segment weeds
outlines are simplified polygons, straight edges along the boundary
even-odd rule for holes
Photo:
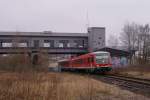
[[[32,73],[34,74],[28,73],[1,73],[0,78],[0,100],[112,100],[117,97],[117,100],[122,100],[122,98],[127,98],[131,97],[136,98],[134,97],[138,97],[140,98],[136,100],[143,100],[143,97],[135,95],[132,93],[126,91],[120,90],[118,88],[108,85],[105,84],[92,79],[89,80],[87,77],[83,77],[78,75],[65,74],[57,73],[41,73],[37,72],[39,73]]]

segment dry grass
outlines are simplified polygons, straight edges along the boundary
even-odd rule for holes
[[[110,72],[114,74],[119,74],[123,75],[130,76],[138,78],[150,79],[150,65],[132,65],[127,67],[121,68],[117,68],[112,70],[114,71]]]
[[[117,87],[103,83],[99,81],[90,78],[86,76],[83,76],[66,73],[17,73],[0,73],[0,100],[114,100],[148,100],[148,98],[129,92],[125,90],[122,90]]]

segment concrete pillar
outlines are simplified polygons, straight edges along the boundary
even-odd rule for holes
[[[50,42],[51,48],[54,48],[55,46],[55,40],[51,40]]]
[[[59,40],[54,40],[54,48],[57,47],[59,47]]]
[[[63,43],[65,48],[67,48],[67,46],[68,42],[65,42]]]
[[[74,42],[74,40],[69,40],[69,43],[70,47],[75,47]]]
[[[28,40],[28,47],[33,47],[33,40]]]
[[[83,42],[83,47],[86,48],[88,47],[88,42],[89,41],[85,40]]]
[[[33,65],[37,65],[39,61],[39,55],[36,53],[31,53],[31,57],[30,55],[31,59]]]
[[[44,40],[39,40],[39,47],[44,47]]]

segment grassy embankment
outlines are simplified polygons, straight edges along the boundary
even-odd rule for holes
[[[17,56],[12,56],[8,59],[6,60],[5,58],[1,59],[0,66],[1,71],[0,74],[0,100],[149,100],[146,97],[139,95],[133,93],[119,88],[117,86],[106,84],[102,82],[92,79],[87,76],[83,76],[65,73],[50,73],[46,71],[47,67],[44,67],[47,65],[45,61],[47,61],[45,57],[39,57],[43,59],[42,61],[41,59],[38,66],[33,66],[30,61],[30,59],[26,56],[19,55]]]

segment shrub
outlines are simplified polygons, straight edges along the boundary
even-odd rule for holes
[[[1,71],[5,71],[20,72],[28,72],[32,71],[30,72],[35,71],[48,71],[48,67],[49,61],[48,56],[45,54],[39,54],[38,57],[39,59],[37,64],[36,65],[32,64],[32,60],[30,56],[27,54],[12,54],[14,55],[2,56],[0,58],[0,69]]]

